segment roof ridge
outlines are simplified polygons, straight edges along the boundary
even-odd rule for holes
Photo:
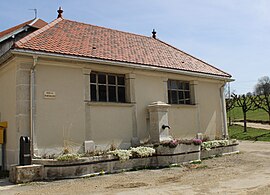
[[[115,29],[102,26],[94,25],[95,24],[90,24],[82,22],[74,21],[75,20],[64,19],[64,20],[77,23],[87,25],[96,27],[110,30],[119,32],[133,35],[140,36],[147,38],[153,39],[152,36],[148,36],[140,34],[133,33],[125,31]]]
[[[207,62],[196,57],[190,54],[189,54],[184,51],[177,48],[165,42],[160,40],[161,39],[155,39],[158,41],[170,47],[172,47],[172,48],[184,53],[185,54],[191,57],[196,59],[197,60],[202,62],[210,66],[215,69],[224,73],[225,74],[226,74],[231,77],[232,76],[228,73],[212,65]]]
[[[54,20],[50,23],[49,23],[43,27],[39,29],[38,30],[33,32],[21,39],[16,42],[15,42],[14,46],[16,47],[20,47],[21,46],[28,41],[34,37],[38,35],[52,27],[64,19],[61,18],[58,18]]]

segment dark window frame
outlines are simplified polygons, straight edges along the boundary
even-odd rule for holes
[[[177,104],[188,105],[192,105],[191,89],[191,85],[189,81],[186,81],[169,79],[167,82],[168,92],[168,103],[171,104]]]
[[[122,103],[126,103],[126,96],[125,91],[126,93],[125,79],[125,75],[119,74],[108,73],[100,72],[91,72],[89,77],[90,83],[90,100],[94,102],[107,102]],[[105,82],[104,79],[104,75],[105,77]]]

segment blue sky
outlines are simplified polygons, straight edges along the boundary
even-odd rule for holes
[[[254,86],[259,78],[263,76],[270,76],[270,35],[270,0],[264,0],[199,0],[138,0],[134,1],[120,0],[80,0],[76,1],[72,0],[48,0],[44,1],[38,0],[7,0],[1,1],[0,24],[0,31],[4,30],[8,28],[33,18],[35,13],[29,9],[38,8],[38,17],[48,22],[54,20],[57,15],[56,11],[60,5],[64,11],[64,18],[82,22],[140,34],[150,36],[153,28],[156,29],[158,38],[175,46],[180,49],[197,57],[231,74],[236,81],[231,84],[231,89],[240,94],[252,91]]]

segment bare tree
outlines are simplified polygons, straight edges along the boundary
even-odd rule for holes
[[[232,125],[231,120],[231,116],[229,112],[231,110],[235,107],[235,99],[231,97],[229,98],[227,98],[225,99],[226,103],[226,112],[228,113],[229,121],[229,126],[231,126]]]
[[[266,94],[261,95],[258,95],[253,99],[255,108],[261,109],[265,111],[266,113],[267,111],[268,117],[268,122],[270,125],[270,94],[265,93]]]
[[[270,78],[267,76],[265,76],[258,79],[258,82],[255,87],[255,91],[256,97],[254,98],[254,102],[255,108],[261,109],[268,113],[268,122],[270,125]]]
[[[259,77],[258,82],[255,87],[255,94],[258,95],[270,94],[270,78],[268,76],[264,76],[260,78]]]
[[[247,132],[247,124],[246,126],[247,120],[246,122],[247,118],[247,113],[249,110],[253,110],[254,108],[254,101],[252,96],[240,95],[232,94],[232,98],[233,98],[235,102],[235,106],[237,107],[241,107],[243,113],[244,121],[244,132]]]

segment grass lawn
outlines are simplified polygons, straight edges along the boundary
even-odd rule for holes
[[[247,119],[254,120],[259,120],[268,121],[268,115],[264,110],[258,109],[254,111],[248,111],[247,114]],[[233,120],[237,119],[239,120],[243,119],[243,115],[242,111],[240,107],[236,107],[230,111],[229,112],[228,114],[227,112],[227,117],[231,116],[232,121]]]
[[[247,128],[247,132],[245,133],[243,133],[243,127],[238,125],[232,125],[234,126],[229,126],[228,129],[230,137],[231,138],[237,139],[240,140],[246,140],[263,141],[270,141],[270,130],[266,130],[251,128]],[[259,136],[261,137],[258,137]]]

